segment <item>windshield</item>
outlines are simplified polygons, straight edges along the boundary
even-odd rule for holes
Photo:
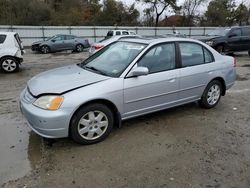
[[[226,36],[230,30],[231,29],[219,29],[215,30],[208,34],[208,35],[213,36]]]
[[[54,38],[55,37],[57,36],[51,36],[53,37],[46,38],[45,41],[48,41]]]
[[[96,53],[84,61],[84,62],[78,65],[87,70],[112,77],[119,77],[126,68],[132,61],[146,46],[145,44],[129,42],[124,42],[120,41],[111,44]]]

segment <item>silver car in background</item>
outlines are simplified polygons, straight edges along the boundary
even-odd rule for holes
[[[108,37],[96,43],[93,43],[90,48],[89,51],[89,55],[92,55],[101,49],[110,44],[114,42],[122,39],[137,38],[142,38],[142,36],[138,35],[118,35],[120,36],[116,36]]]
[[[105,47],[81,63],[52,70],[39,74],[30,80],[20,96],[20,104],[21,110],[28,121],[29,126],[38,134],[44,137],[53,138],[70,137],[75,141],[82,144],[90,144],[102,141],[109,135],[114,125],[115,126],[121,127],[121,121],[127,119],[196,101],[204,108],[211,108],[216,106],[222,96],[226,95],[226,90],[233,86],[236,77],[235,62],[234,58],[227,56],[223,56],[207,45],[196,40],[180,38],[164,38],[151,40],[137,39],[126,39],[115,42]]]
[[[49,38],[44,41],[38,41],[33,43],[31,47],[32,51],[37,51],[41,52],[45,54],[51,52],[55,52],[67,50],[70,50],[78,52],[82,52],[84,48],[86,48],[90,47],[90,45],[88,39],[84,39],[73,35],[56,35],[54,36]]]

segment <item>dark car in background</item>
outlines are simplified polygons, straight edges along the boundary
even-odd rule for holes
[[[86,39],[81,38],[73,35],[56,35],[54,36],[49,38],[44,41],[42,41],[34,42],[31,47],[32,51],[37,51],[41,52],[45,54],[51,52],[55,52],[59,51],[70,50],[74,51],[79,52],[83,51],[84,48],[86,48],[90,47],[89,41]]]
[[[212,47],[221,53],[229,53],[243,51],[248,51],[249,56],[250,54],[250,26],[246,26],[242,27],[237,26],[237,27],[226,28],[222,28],[215,30],[209,34],[205,36],[195,38],[204,42]]]

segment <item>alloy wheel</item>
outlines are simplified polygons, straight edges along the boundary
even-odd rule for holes
[[[12,72],[16,70],[17,66],[16,62],[14,60],[10,59],[7,59],[3,61],[2,66],[3,70],[7,72]]]
[[[209,105],[213,105],[217,103],[220,97],[221,93],[220,87],[216,84],[212,85],[208,91],[207,96],[207,101]]]
[[[107,116],[102,112],[100,111],[91,111],[82,116],[78,124],[78,132],[81,137],[87,140],[94,140],[100,137],[104,134],[108,127],[109,123]]]

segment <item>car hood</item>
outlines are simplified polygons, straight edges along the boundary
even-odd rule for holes
[[[36,41],[38,42],[33,42],[32,45],[37,45],[43,43],[45,41]]]
[[[70,65],[72,66],[67,66],[60,68],[55,69],[41,73],[34,77],[29,81],[28,82],[28,88],[32,95],[37,96],[44,94],[61,94],[71,90],[102,81],[111,78],[106,76],[97,74],[83,69],[77,65]]]
[[[211,36],[208,35],[204,36],[196,36],[191,38],[193,38],[204,42],[207,41],[218,38],[222,37],[220,36]]]

